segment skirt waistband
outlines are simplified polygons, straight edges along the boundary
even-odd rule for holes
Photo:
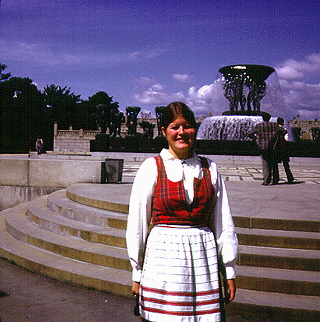
[[[153,227],[157,227],[174,228],[183,228],[181,229],[188,228],[202,228],[207,227],[207,224],[191,225],[186,225],[170,224],[158,224]]]

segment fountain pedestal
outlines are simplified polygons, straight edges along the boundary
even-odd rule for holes
[[[230,106],[229,111],[224,112],[223,115],[261,115],[260,106],[260,101],[265,95],[267,86],[265,81],[275,71],[272,67],[261,65],[230,65],[220,68],[219,71],[223,76],[224,84],[224,96],[229,100]]]

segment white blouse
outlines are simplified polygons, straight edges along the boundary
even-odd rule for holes
[[[130,199],[128,220],[126,236],[128,252],[133,271],[132,281],[140,282],[145,248],[151,216],[152,199],[155,186],[157,182],[158,171],[155,159],[153,157],[145,160],[140,167],[135,178],[133,185]],[[238,241],[235,232],[226,191],[224,183],[215,163],[208,159],[212,182],[216,191],[216,202],[213,219],[209,226],[214,231],[216,238],[218,247],[218,251],[221,256],[226,268],[226,276],[228,280],[236,277],[234,266],[235,266],[238,252]],[[202,179],[202,170],[200,158],[195,154],[192,158],[182,161],[175,158],[168,150],[163,149],[160,154],[163,160],[168,179],[174,182],[183,181],[188,203],[192,202],[194,195],[193,183],[195,178]]]

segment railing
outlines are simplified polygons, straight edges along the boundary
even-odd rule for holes
[[[79,129],[81,130],[58,130],[58,134],[57,136],[61,135],[66,136],[77,136],[81,137],[86,136],[95,136],[101,131],[95,130],[85,130]]]

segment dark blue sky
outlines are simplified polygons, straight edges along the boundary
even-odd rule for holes
[[[8,66],[6,71],[15,76],[31,78],[41,91],[48,84],[71,87],[73,92],[85,99],[99,91],[105,91],[119,103],[122,111],[129,105],[137,105],[146,110],[153,110],[156,105],[165,105],[174,100],[181,100],[187,103],[200,115],[209,113],[218,114],[223,110],[215,100],[215,81],[219,67],[235,64],[260,64],[274,67],[277,71],[286,106],[279,111],[289,117],[300,115],[305,119],[320,118],[320,51],[319,22],[320,2],[315,0],[295,1],[268,0],[262,1],[218,1],[208,0],[154,1],[134,0],[130,1],[112,0],[1,0],[0,62]]]

